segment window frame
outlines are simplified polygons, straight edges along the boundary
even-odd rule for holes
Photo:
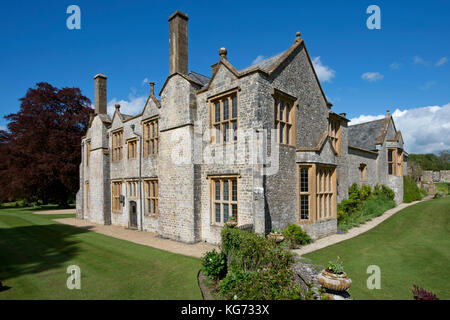
[[[403,174],[404,169],[403,162],[403,150],[399,148],[397,148],[396,160],[397,170],[397,176],[403,176],[404,172]]]
[[[367,165],[361,162],[358,168],[359,172],[359,178],[360,182],[366,182],[367,180],[366,171],[367,173]]]
[[[137,158],[137,154],[138,140],[137,138],[131,138],[127,140],[127,159],[135,159]],[[134,150],[133,148],[134,145]],[[131,157],[130,155],[131,153]]]
[[[334,213],[335,210],[334,205],[334,199],[336,195],[336,186],[334,182],[335,176],[335,168],[328,166],[322,166],[320,165],[316,167],[316,220],[324,220],[332,218],[335,214]]]
[[[122,160],[123,158],[123,147],[124,141],[123,128],[121,128],[111,132],[111,149],[112,151],[111,162],[118,162]]]
[[[326,221],[337,217],[337,186],[336,167],[331,165],[317,164],[313,163],[311,164],[298,164],[297,175],[297,212],[299,224],[308,224],[320,221]],[[301,200],[302,196],[308,196],[308,219],[303,219],[301,209]],[[307,169],[308,175],[308,191],[302,191],[301,186],[301,169]],[[320,178],[319,173],[327,170],[326,178]],[[325,206],[325,201],[327,201],[327,210],[324,210]]]
[[[296,147],[296,112],[298,101],[296,98],[289,95],[278,90],[274,89],[272,94],[274,101],[274,128],[277,132],[277,142],[282,145],[293,147]],[[280,119],[280,108],[282,102],[284,107],[282,112],[282,116]],[[280,128],[283,124],[283,132],[280,138]],[[289,136],[287,133],[288,129],[289,127]],[[287,109],[285,105],[288,105]]]
[[[159,115],[142,121],[143,135],[143,157],[145,158],[153,155],[157,155],[159,152],[159,138],[160,140],[159,133],[160,133],[159,128]]]
[[[222,93],[208,99],[210,114],[210,121],[211,143],[220,145],[222,144],[237,143],[237,131],[239,127],[239,100],[238,89],[233,89],[233,90]],[[227,101],[228,114],[228,118],[224,120],[224,109],[225,101]],[[219,121],[216,120],[216,103],[219,103]],[[233,118],[233,98],[235,98],[235,115]],[[219,130],[220,140],[217,139],[217,126],[219,126]],[[224,132],[226,125],[228,132]],[[233,128],[233,123],[236,126]],[[226,142],[224,138],[224,137],[226,137]]]
[[[139,180],[128,180],[127,182],[126,180],[127,190],[127,194],[128,198],[133,199],[135,199],[139,197],[140,188],[139,187]]]
[[[158,178],[151,178],[149,179],[145,179],[144,182],[144,198],[145,204],[144,209],[145,215],[153,217],[158,217],[159,213],[158,198],[158,192],[159,188],[158,183]]]
[[[239,186],[238,188],[239,181],[238,176],[234,175],[226,175],[224,176],[218,176],[210,177],[210,189],[211,209],[211,213],[210,217],[211,225],[220,227],[224,226],[229,219],[229,217],[234,216],[233,211],[233,205],[236,209],[235,220],[239,224]],[[228,200],[224,199],[224,184],[225,180],[228,184]],[[216,204],[220,205],[220,220],[221,221],[217,222],[216,211]],[[219,195],[220,193],[220,199],[216,199],[216,182],[219,182],[220,188]],[[225,222],[224,211],[224,205],[228,205],[228,218]],[[233,180],[235,183],[236,189],[235,193],[233,193]],[[232,196],[235,194],[235,197]]]
[[[331,114],[329,114],[328,121],[328,136],[331,144],[335,150],[338,155],[341,155],[341,121],[336,117]]]
[[[90,157],[91,145],[91,140],[89,139],[90,140],[86,140],[86,165],[88,168],[89,164]]]
[[[387,166],[387,174],[392,176],[396,176],[397,175],[396,172],[397,161],[396,159],[397,151],[396,149],[398,148],[387,148],[387,154],[386,158]],[[390,161],[389,159],[389,155],[390,151],[392,156],[391,159]],[[392,173],[390,173],[390,164],[392,167]]]
[[[123,184],[121,180],[116,180],[118,181],[111,181],[111,200],[112,204],[111,209],[112,207],[112,212],[117,213],[122,213],[123,209],[123,204],[120,200],[120,196],[122,195],[122,186]]]

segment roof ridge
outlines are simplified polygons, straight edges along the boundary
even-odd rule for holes
[[[349,124],[349,128],[350,127],[366,124],[375,122],[380,121],[384,121],[386,117],[378,119],[377,119],[365,122],[363,122],[355,124],[352,125],[352,124]],[[350,122],[351,123],[351,119]]]

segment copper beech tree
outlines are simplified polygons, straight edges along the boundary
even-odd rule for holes
[[[30,201],[41,199],[44,203],[53,202],[66,207],[69,198],[75,194],[79,185],[79,166],[81,159],[81,137],[85,134],[89,121],[89,114],[94,112],[90,105],[90,100],[82,94],[79,88],[56,88],[45,82],[36,83],[36,88],[30,88],[22,99],[19,112],[5,116],[8,121],[8,132],[0,131],[0,181],[2,185],[0,193],[0,200],[24,198]]]

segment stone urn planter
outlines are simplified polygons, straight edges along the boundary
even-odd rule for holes
[[[344,271],[340,274],[336,274],[332,272],[332,271],[328,269],[324,269],[318,276],[318,280],[321,285],[325,288],[329,290],[336,291],[345,291],[351,287],[352,281],[347,275]]]
[[[284,236],[283,235],[279,233],[274,233],[272,232],[267,235],[267,239],[272,240],[273,240],[277,243],[279,243],[283,241],[284,240]]]

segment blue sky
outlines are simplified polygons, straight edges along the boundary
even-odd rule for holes
[[[229,61],[238,69],[246,67],[258,58],[272,56],[288,48],[294,40],[296,31],[300,31],[315,65],[325,92],[335,112],[344,112],[355,122],[379,117],[389,108],[398,119],[400,130],[408,131],[407,146],[410,152],[434,152],[450,148],[450,63],[449,18],[450,0],[422,1],[289,1],[266,2],[260,1],[103,1],[19,1],[3,3],[0,13],[2,50],[0,50],[0,127],[7,125],[2,116],[18,111],[20,98],[37,82],[46,81],[57,87],[79,87],[85,95],[94,100],[94,74],[101,73],[108,76],[108,103],[120,102],[131,114],[139,108],[150,91],[145,80],[155,81],[157,93],[168,75],[168,17],[177,9],[189,14],[189,69],[210,76],[211,65],[218,61],[218,48],[227,47]],[[67,7],[74,4],[81,8],[81,30],[70,30],[66,27]],[[370,30],[366,27],[367,7],[374,4],[381,8],[381,30]],[[438,128],[424,135],[417,129],[429,130],[419,120],[425,118]]]

